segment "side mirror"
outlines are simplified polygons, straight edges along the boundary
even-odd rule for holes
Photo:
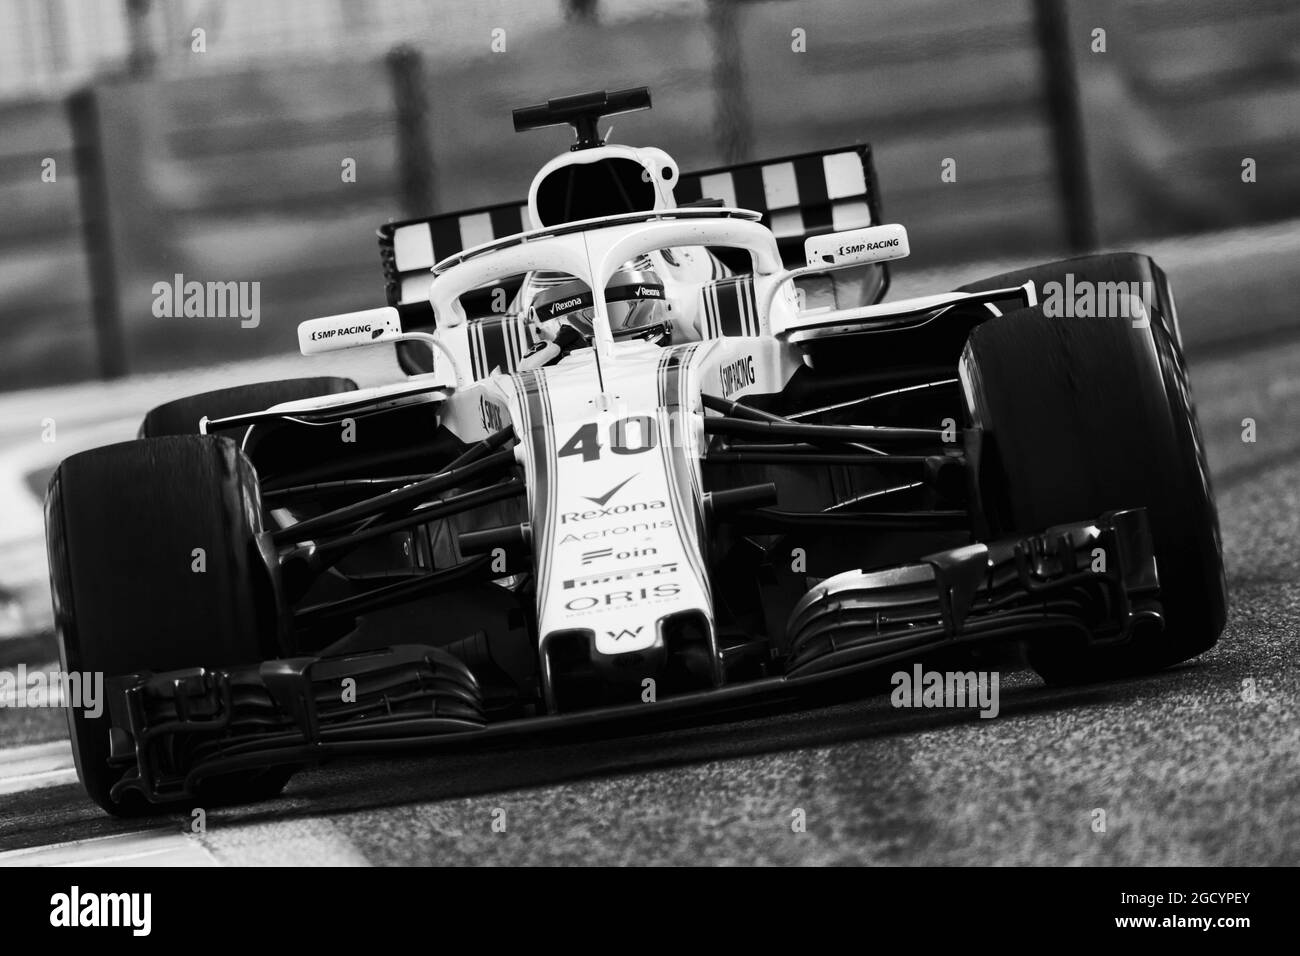
[[[326,352],[398,340],[402,337],[402,325],[400,315],[397,308],[389,306],[309,320],[300,323],[298,327],[299,346],[301,354],[308,356]]]
[[[465,381],[458,359],[436,333],[404,330],[404,320],[416,315],[421,322],[434,315],[428,302],[415,302],[394,307],[388,306],[308,320],[298,324],[299,350],[305,356],[359,347],[403,341],[420,341],[429,344],[434,351],[435,367],[429,376],[439,373],[437,354],[441,353],[448,360],[455,388],[462,387]]]
[[[886,224],[810,237],[804,241],[808,267],[833,268],[906,258],[910,251],[906,229],[902,224]]]

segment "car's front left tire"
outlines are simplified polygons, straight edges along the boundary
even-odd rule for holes
[[[278,613],[274,578],[256,547],[262,519],[257,477],[247,458],[230,439],[195,435],[145,439],[95,449],[66,458],[51,477],[45,505],[46,529],[57,636],[63,672],[103,674],[107,696],[107,678],[144,671],[161,672],[194,667],[251,664],[277,656]],[[111,814],[130,815],[154,808],[132,791],[117,800],[110,791],[124,771],[108,764],[110,718],[106,700],[99,717],[87,716],[85,707],[67,707],[77,773],[90,797]],[[209,793],[220,799],[258,799],[279,791],[289,774],[277,767],[215,782]]]
[[[261,411],[276,404],[357,390],[357,383],[347,378],[325,376],[282,380],[229,387],[176,399],[154,408],[147,413],[139,429],[139,438],[198,434],[200,420],[204,417],[213,419]]]

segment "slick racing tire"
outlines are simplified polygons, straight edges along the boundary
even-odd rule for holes
[[[1156,311],[1145,328],[1124,317],[1048,317],[1041,306],[994,317],[972,331],[961,359],[960,372],[972,421],[990,438],[980,481],[988,521],[996,535],[1036,534],[1055,524],[1095,518],[1112,509],[1146,507],[1154,543],[1164,616],[1163,631],[1136,635],[1124,644],[1096,647],[1050,639],[1029,644],[1030,665],[1049,683],[1083,683],[1154,671],[1191,658],[1215,644],[1226,622],[1226,593],[1218,520],[1181,352],[1173,334],[1172,303],[1161,274]],[[1133,267],[1126,272],[1115,257],[1099,257],[1108,267],[1096,279],[1078,259],[1054,268],[1074,270],[1076,280],[1111,281],[1116,274],[1127,280],[1152,275],[1150,259],[1125,257]],[[1027,277],[1038,279],[1052,266]]]
[[[109,678],[144,671],[162,672],[192,667],[251,664],[279,656],[276,638],[277,613],[273,579],[256,551],[255,535],[261,530],[261,508],[257,478],[245,455],[228,438],[194,435],[139,440],[91,450],[65,459],[52,476],[46,498],[46,527],[57,638],[64,673],[102,673],[106,698]],[[109,701],[105,698],[100,716],[87,716],[83,707],[67,707],[77,773],[92,800],[114,815],[134,815],[156,809],[133,791],[117,802],[109,792],[124,770],[109,766]],[[276,768],[216,779],[199,795],[210,802],[266,798],[283,789],[291,770]]]
[[[1040,303],[1051,293],[1044,288],[1055,282],[1061,284],[1060,294],[1084,281],[1097,285],[1116,282],[1150,283],[1149,287],[1156,295],[1160,306],[1151,317],[1152,321],[1172,337],[1181,357],[1182,340],[1177,321],[1171,290],[1166,276],[1150,257],[1133,253],[1110,253],[1076,257],[1004,273],[962,286],[958,291],[973,292],[1022,286],[1026,281],[1033,281]]]
[[[205,416],[212,419],[262,411],[280,403],[356,391],[358,386],[352,379],[339,377],[307,377],[236,386],[185,397],[156,407],[145,416],[139,430],[140,438],[198,434],[200,420]],[[303,432],[311,436],[313,429],[277,429],[278,423],[266,430],[288,440],[271,439],[269,447],[249,442],[249,429],[225,429],[220,434],[239,443],[261,470],[262,477],[274,479],[277,471],[289,462],[313,460],[321,453],[319,443],[302,442]],[[321,600],[340,599],[355,592],[332,573],[324,578],[315,595]],[[355,618],[340,618],[331,625],[331,631],[340,637],[356,626]],[[303,512],[294,516],[299,519],[311,515]],[[282,518],[277,514],[271,519],[273,524]]]
[[[280,403],[357,390],[357,384],[350,379],[338,377],[312,377],[259,383],[216,390],[183,398],[155,407],[145,417],[139,429],[139,438],[198,434],[200,419],[205,416],[212,419],[260,411]]]

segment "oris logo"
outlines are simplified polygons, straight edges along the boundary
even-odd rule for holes
[[[580,596],[572,598],[564,605],[567,610],[579,612],[621,607],[644,601],[665,600],[680,595],[680,586],[675,583],[665,583],[648,587],[610,592],[599,596]]]

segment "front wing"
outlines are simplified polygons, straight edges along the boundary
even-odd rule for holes
[[[271,767],[301,767],[338,757],[490,747],[526,737],[553,739],[612,735],[733,717],[742,712],[805,703],[866,673],[949,648],[1020,638],[1120,643],[1140,629],[1163,627],[1158,578],[1145,509],[1132,509],[1046,530],[1040,535],[977,544],[933,554],[917,563],[871,572],[851,571],[820,581],[797,605],[789,623],[790,653],[773,676],[631,704],[489,721],[479,685],[466,663],[444,650],[415,644],[341,657],[297,657],[248,666],[120,675],[108,679],[112,762],[126,770],[112,793],[119,800],[132,790],[154,804],[195,799],[204,780]]]

